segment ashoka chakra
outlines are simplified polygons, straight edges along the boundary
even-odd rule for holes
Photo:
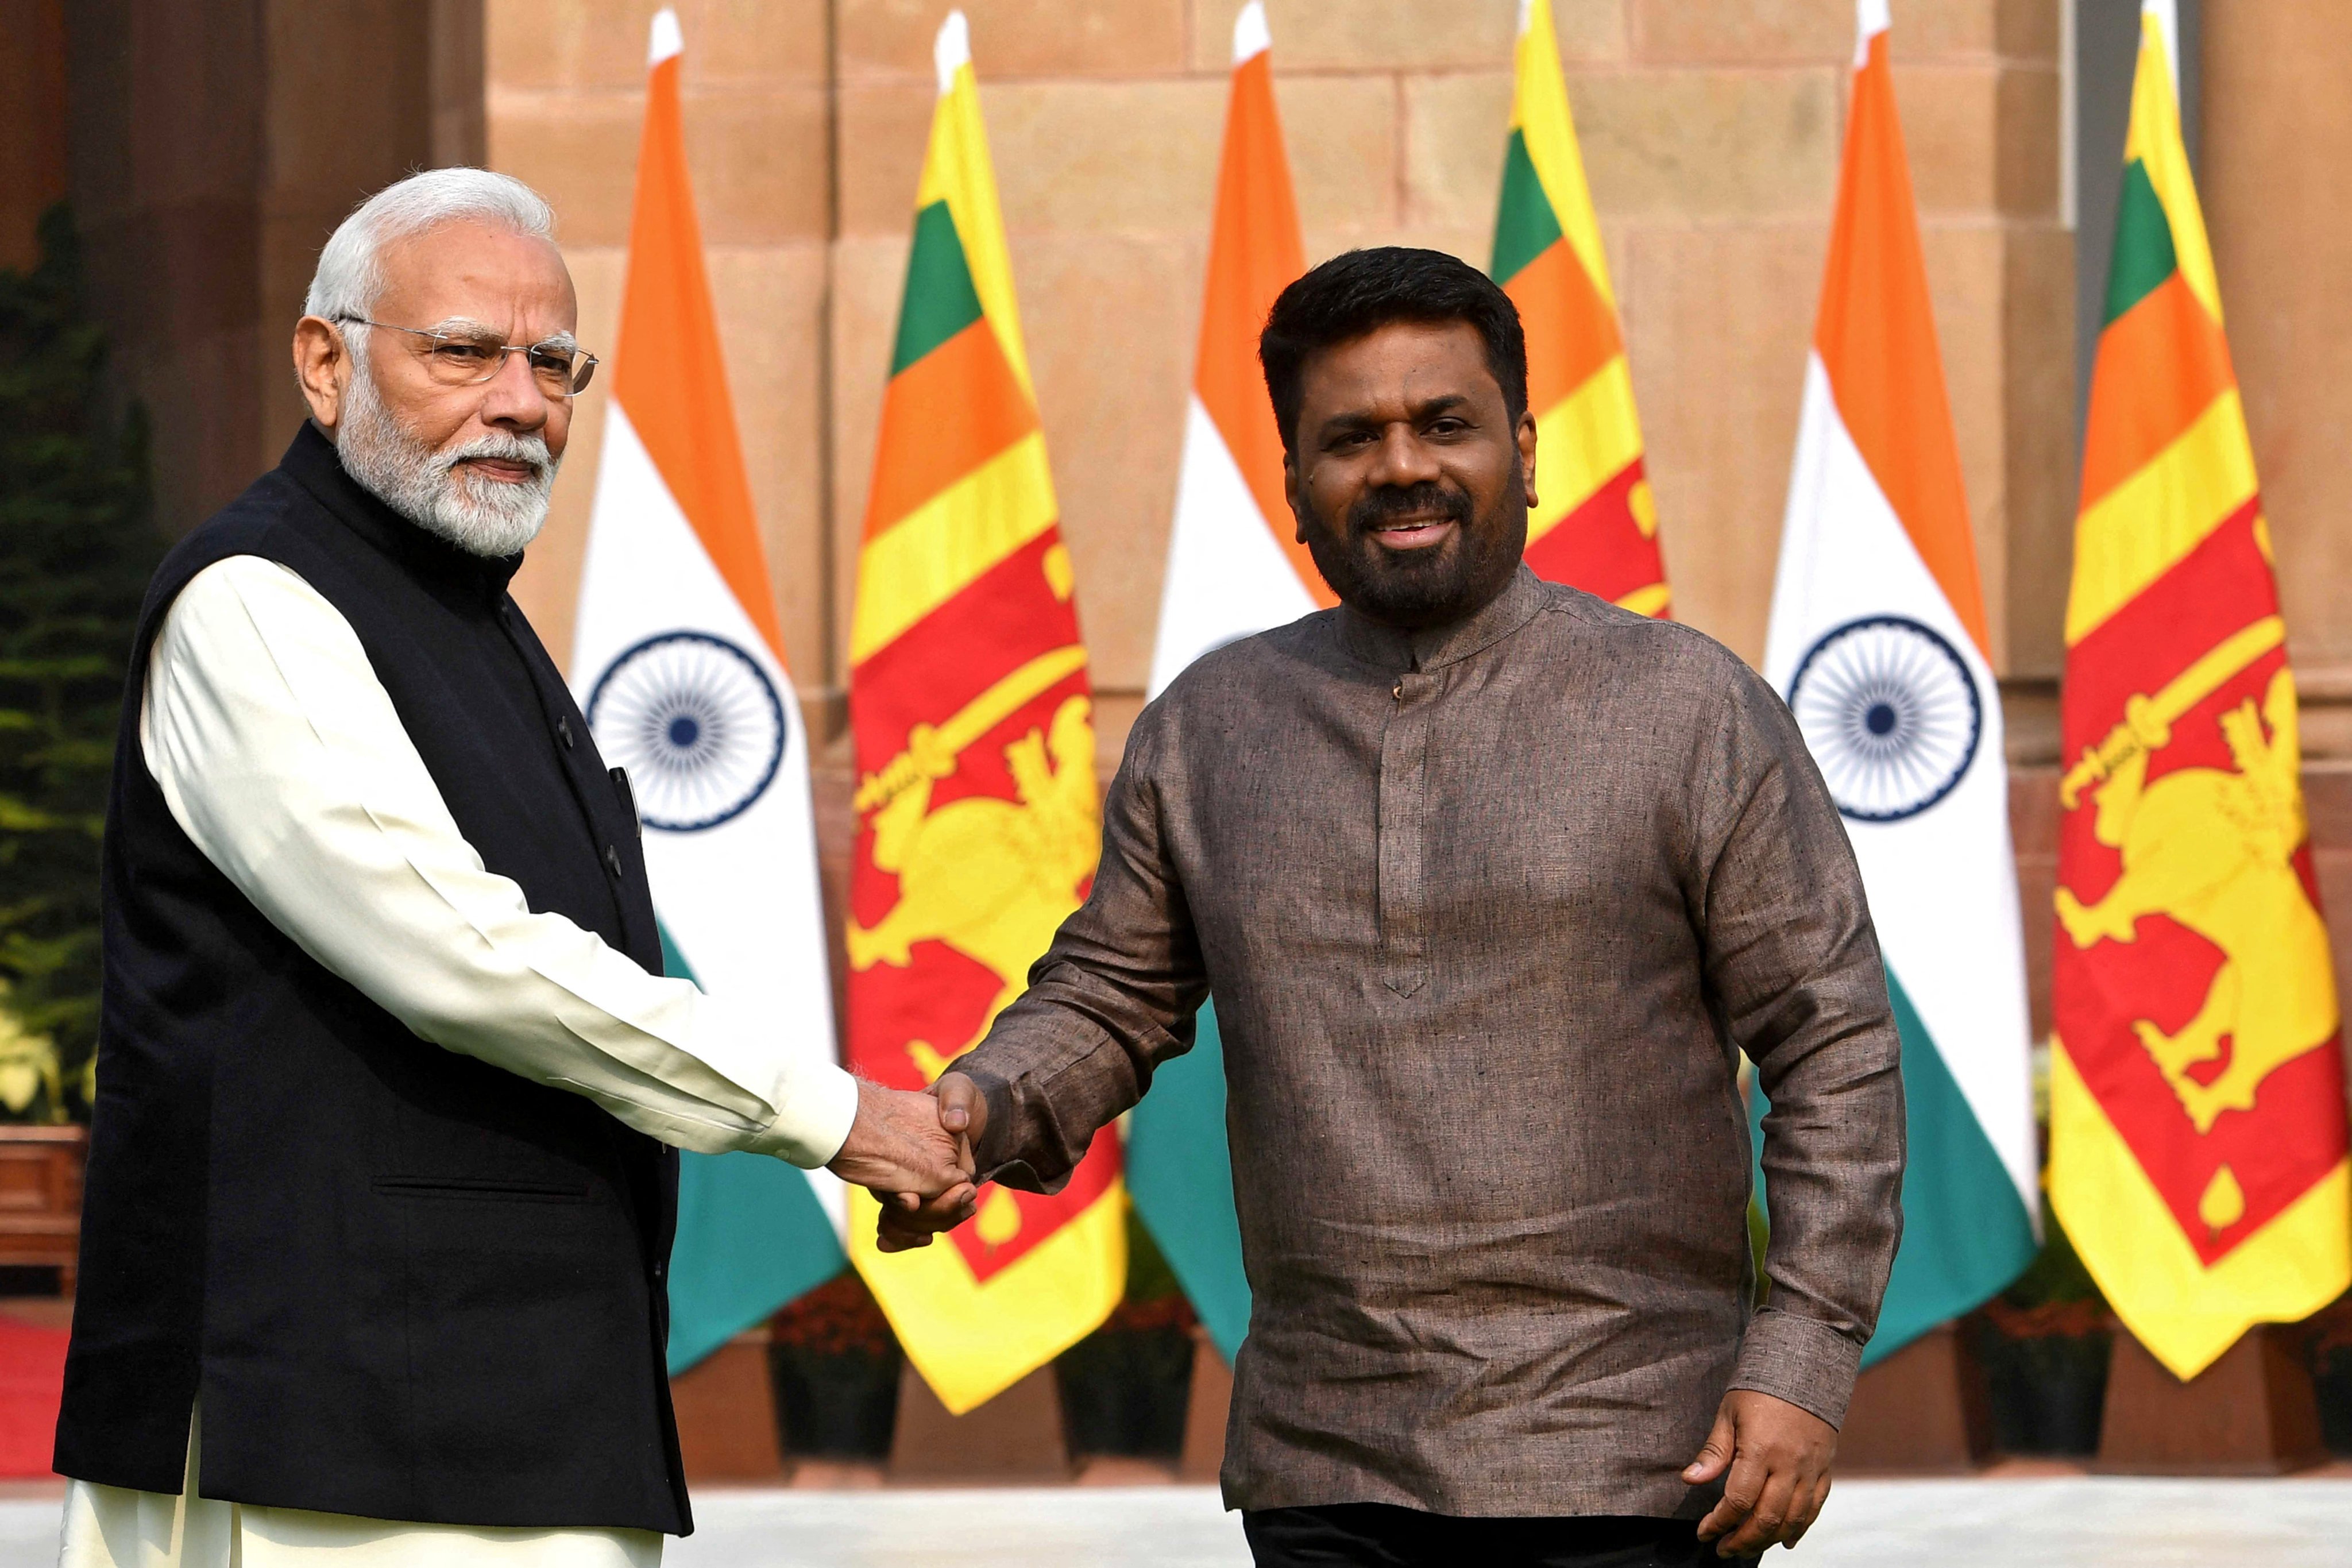
[[[607,761],[626,768],[645,825],[683,833],[709,828],[731,819],[758,800],[773,780],[783,756],[786,731],[782,705],[773,683],[752,658],[731,642],[702,632],[676,631],[646,638],[623,652],[595,681],[585,712],[597,745]]]
[[[1937,804],[1957,785],[1974,756],[1982,734],[1982,703],[1969,668],[1950,643],[1936,631],[1906,616],[1877,616],[1851,621],[1824,635],[1802,658],[1790,688],[1789,703],[1840,812],[1859,821],[1885,822],[1909,817]]]

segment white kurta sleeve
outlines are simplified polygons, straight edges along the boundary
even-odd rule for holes
[[[751,1150],[815,1168],[838,1152],[856,1112],[856,1082],[830,1062],[814,1066],[785,1050],[774,1021],[702,993],[689,981],[656,976],[562,914],[531,911],[518,883],[489,872],[456,823],[348,620],[295,573],[260,557],[237,556],[207,567],[180,593],[153,646],[146,672],[141,729],[142,754],[175,819],[198,847],[282,932],[428,1042],[592,1100],[624,1122],[667,1143],[703,1152]]]

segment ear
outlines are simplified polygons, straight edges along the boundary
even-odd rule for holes
[[[337,428],[342,402],[353,371],[350,353],[339,328],[321,318],[305,315],[297,324],[291,346],[295,371],[313,418],[322,429],[331,432]]]
[[[1536,480],[1538,426],[1531,411],[1523,411],[1517,423],[1517,437],[1525,503],[1531,510],[1538,504]]]
[[[1307,539],[1307,513],[1302,480],[1295,453],[1286,451],[1283,470],[1285,498],[1293,514],[1296,542],[1306,543]]]

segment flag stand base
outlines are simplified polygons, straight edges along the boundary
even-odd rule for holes
[[[1845,1474],[1957,1474],[1974,1470],[1989,1459],[1993,1443],[1990,1407],[1982,1369],[1963,1337],[1951,1323],[1932,1329],[1860,1374],[1839,1437],[1835,1468]]]
[[[962,1416],[951,1415],[910,1363],[903,1373],[888,1469],[890,1481],[978,1483],[1067,1482],[1072,1475],[1056,1384],[1050,1365],[1032,1373],[1002,1394]]]
[[[2312,1380],[2295,1352],[2291,1330],[2266,1324],[2251,1330],[2207,1370],[2184,1384],[2126,1331],[2116,1332],[2095,1472],[2122,1474],[2276,1475],[2318,1464],[2326,1458]]]
[[[784,1469],[769,1361],[770,1331],[763,1322],[757,1329],[738,1334],[701,1362],[670,1380],[683,1466],[688,1481],[780,1480]]]
[[[1194,1351],[1179,1478],[1188,1483],[1215,1483],[1221,1472],[1234,1376],[1206,1331],[1197,1326],[1193,1330]]]

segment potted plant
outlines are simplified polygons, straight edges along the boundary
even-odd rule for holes
[[[2307,1355],[2316,1394],[2324,1438],[2330,1452],[2339,1457],[2352,1458],[2352,1294],[2336,1301],[2308,1321]]]
[[[881,1461],[889,1457],[903,1354],[882,1311],[856,1270],[848,1270],[785,1306],[772,1320],[770,1364],[785,1454],[791,1458]]]
[[[1194,1315],[1168,1264],[1130,1210],[1129,1215],[1129,1266],[1125,1296],[1101,1327],[1058,1357],[1054,1366],[1072,1457],[1108,1456],[1176,1460],[1182,1450],[1194,1350]]]
[[[1967,1321],[1988,1384],[1998,1448],[2008,1453],[2084,1457],[2097,1452],[2115,1320],[2053,1213],[2046,1216],[2045,1246],[2023,1276]]]

